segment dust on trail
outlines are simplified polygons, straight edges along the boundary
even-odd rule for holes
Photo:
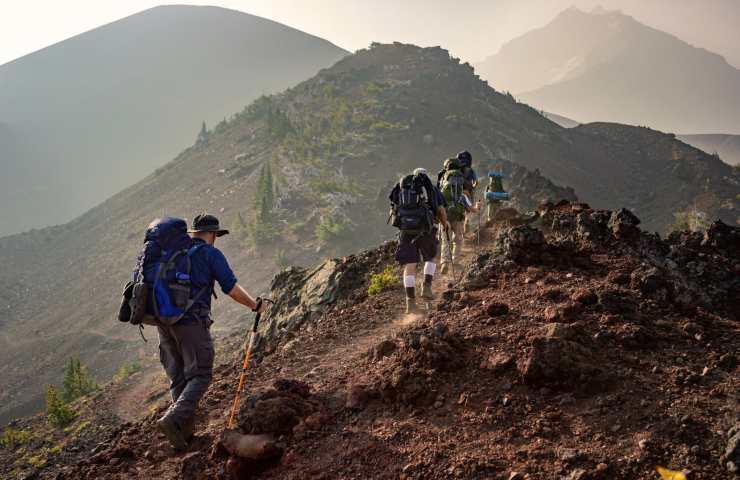
[[[148,365],[141,371],[133,375],[117,386],[118,394],[112,396],[113,400],[110,409],[115,415],[125,421],[135,421],[150,413],[154,408],[162,402],[168,402],[169,383],[160,365]]]
[[[388,315],[388,321],[380,322],[377,327],[364,334],[353,338],[347,343],[324,353],[320,358],[316,367],[318,373],[332,365],[336,365],[355,362],[357,358],[364,355],[372,348],[383,340],[395,336],[404,330],[425,318],[428,312],[434,311],[441,298],[441,292],[446,289],[448,285],[457,283],[461,276],[460,272],[468,259],[478,251],[475,240],[466,239],[463,245],[462,255],[455,260],[455,278],[451,272],[444,274],[438,274],[434,282],[434,290],[435,300],[426,303],[419,298],[418,303],[421,311],[414,314],[401,313]]]

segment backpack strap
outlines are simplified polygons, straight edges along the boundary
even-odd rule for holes
[[[183,315],[186,314],[196,301],[199,300],[202,295],[207,292],[210,287],[207,285],[200,288],[193,297],[189,299],[185,309],[184,308]],[[206,244],[199,243],[192,246],[187,252],[187,273],[190,277],[191,273],[191,258],[199,249]]]

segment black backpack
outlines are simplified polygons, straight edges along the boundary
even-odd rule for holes
[[[429,187],[432,183],[421,174],[417,175],[408,175],[399,180],[398,203],[394,205],[394,214],[393,225],[405,233],[414,233],[418,234],[427,232],[431,230],[433,222],[433,216],[429,206]]]

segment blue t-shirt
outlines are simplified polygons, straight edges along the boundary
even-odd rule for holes
[[[193,239],[193,245],[200,245],[191,258],[191,295],[195,296],[203,287],[207,287],[195,302],[189,311],[178,324],[195,323],[196,317],[190,312],[197,311],[211,310],[211,299],[216,281],[225,295],[230,293],[237,283],[237,279],[222,252],[217,248],[200,239]]]

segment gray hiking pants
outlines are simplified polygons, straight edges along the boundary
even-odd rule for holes
[[[168,327],[158,327],[159,339],[160,360],[170,381],[170,390],[173,402],[166,414],[174,420],[181,428],[192,421],[199,402],[209,386],[213,375],[214,347],[210,332],[211,319],[207,316],[201,316],[196,323],[183,325],[175,325]]]

